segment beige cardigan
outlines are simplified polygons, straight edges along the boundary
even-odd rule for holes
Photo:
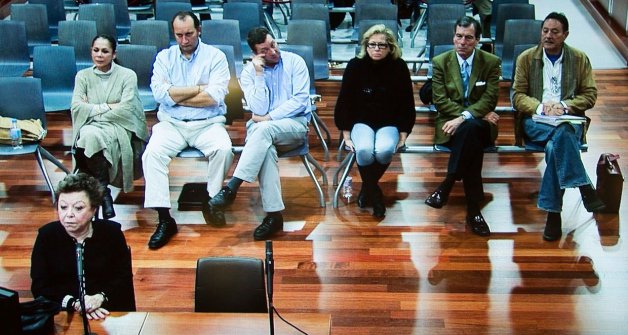
[[[110,164],[109,176],[111,184],[117,187],[122,187],[125,192],[131,191],[133,187],[133,179],[141,177],[141,157],[145,144],[148,139],[148,133],[145,116],[138,92],[136,74],[131,70],[118,65],[114,63],[110,72],[106,74],[96,73],[94,66],[77,72],[71,107],[73,126],[74,146],[84,148],[87,158],[102,150],[105,157]],[[103,103],[112,104],[118,104],[115,108],[101,113],[92,106]],[[102,76],[109,76],[106,90],[102,84]],[[90,131],[91,136],[80,137]]]

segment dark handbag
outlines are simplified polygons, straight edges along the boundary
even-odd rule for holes
[[[419,91],[419,95],[420,99],[425,105],[429,105],[433,103],[432,94],[432,79],[430,78],[423,84]]]
[[[619,166],[618,161],[619,155],[607,153],[604,153],[600,155],[597,166],[597,179],[596,190],[598,196],[606,206],[603,210],[599,211],[605,213],[618,213],[621,201],[622,192],[624,179]]]
[[[60,305],[43,297],[39,297],[34,300],[27,302],[20,303],[20,307],[22,330],[22,334],[34,335],[45,334],[50,334],[54,333],[54,316],[60,312]]]

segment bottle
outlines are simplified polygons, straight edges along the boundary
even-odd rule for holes
[[[342,195],[345,199],[347,203],[351,203],[351,198],[353,194],[352,178],[351,176],[347,176],[343,184]]]
[[[17,126],[17,121],[14,117],[11,121],[10,136],[13,148],[16,149],[21,149],[22,147],[22,140],[21,129]]]

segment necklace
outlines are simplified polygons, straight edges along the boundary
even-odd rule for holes
[[[87,238],[91,237],[93,232],[93,228],[91,222],[90,222],[87,230],[86,233],[81,236],[75,238],[78,243],[83,243]]]

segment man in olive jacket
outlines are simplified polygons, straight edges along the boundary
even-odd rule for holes
[[[461,17],[455,24],[453,42],[455,48],[434,58],[432,62],[433,68],[433,101],[438,112],[435,122],[436,126],[434,142],[448,147],[451,151],[446,178],[434,192],[424,202],[433,208],[440,208],[446,204],[451,190],[456,180],[463,180],[467,209],[466,221],[473,233],[482,236],[490,236],[490,230],[480,211],[480,203],[484,197],[481,173],[484,148],[492,145],[497,135],[497,124],[499,117],[494,111],[497,102],[500,71],[500,60],[495,56],[476,48],[481,35],[481,28],[479,23],[471,17]]]
[[[585,208],[590,212],[601,210],[605,206],[597,196],[580,158],[580,146],[584,139],[585,125],[568,123],[553,126],[533,121],[531,117],[533,114],[553,116],[570,115],[585,116],[585,111],[593,107],[596,101],[597,91],[588,57],[582,52],[570,47],[564,42],[570,32],[567,18],[562,14],[552,12],[545,18],[541,33],[541,44],[525,51],[518,57],[515,76],[513,102],[515,108],[521,116],[519,121],[526,143],[545,148],[545,160],[547,165],[542,179],[537,206],[548,213],[543,238],[548,241],[559,240],[562,234],[561,224],[562,198],[566,188],[579,187]]]

